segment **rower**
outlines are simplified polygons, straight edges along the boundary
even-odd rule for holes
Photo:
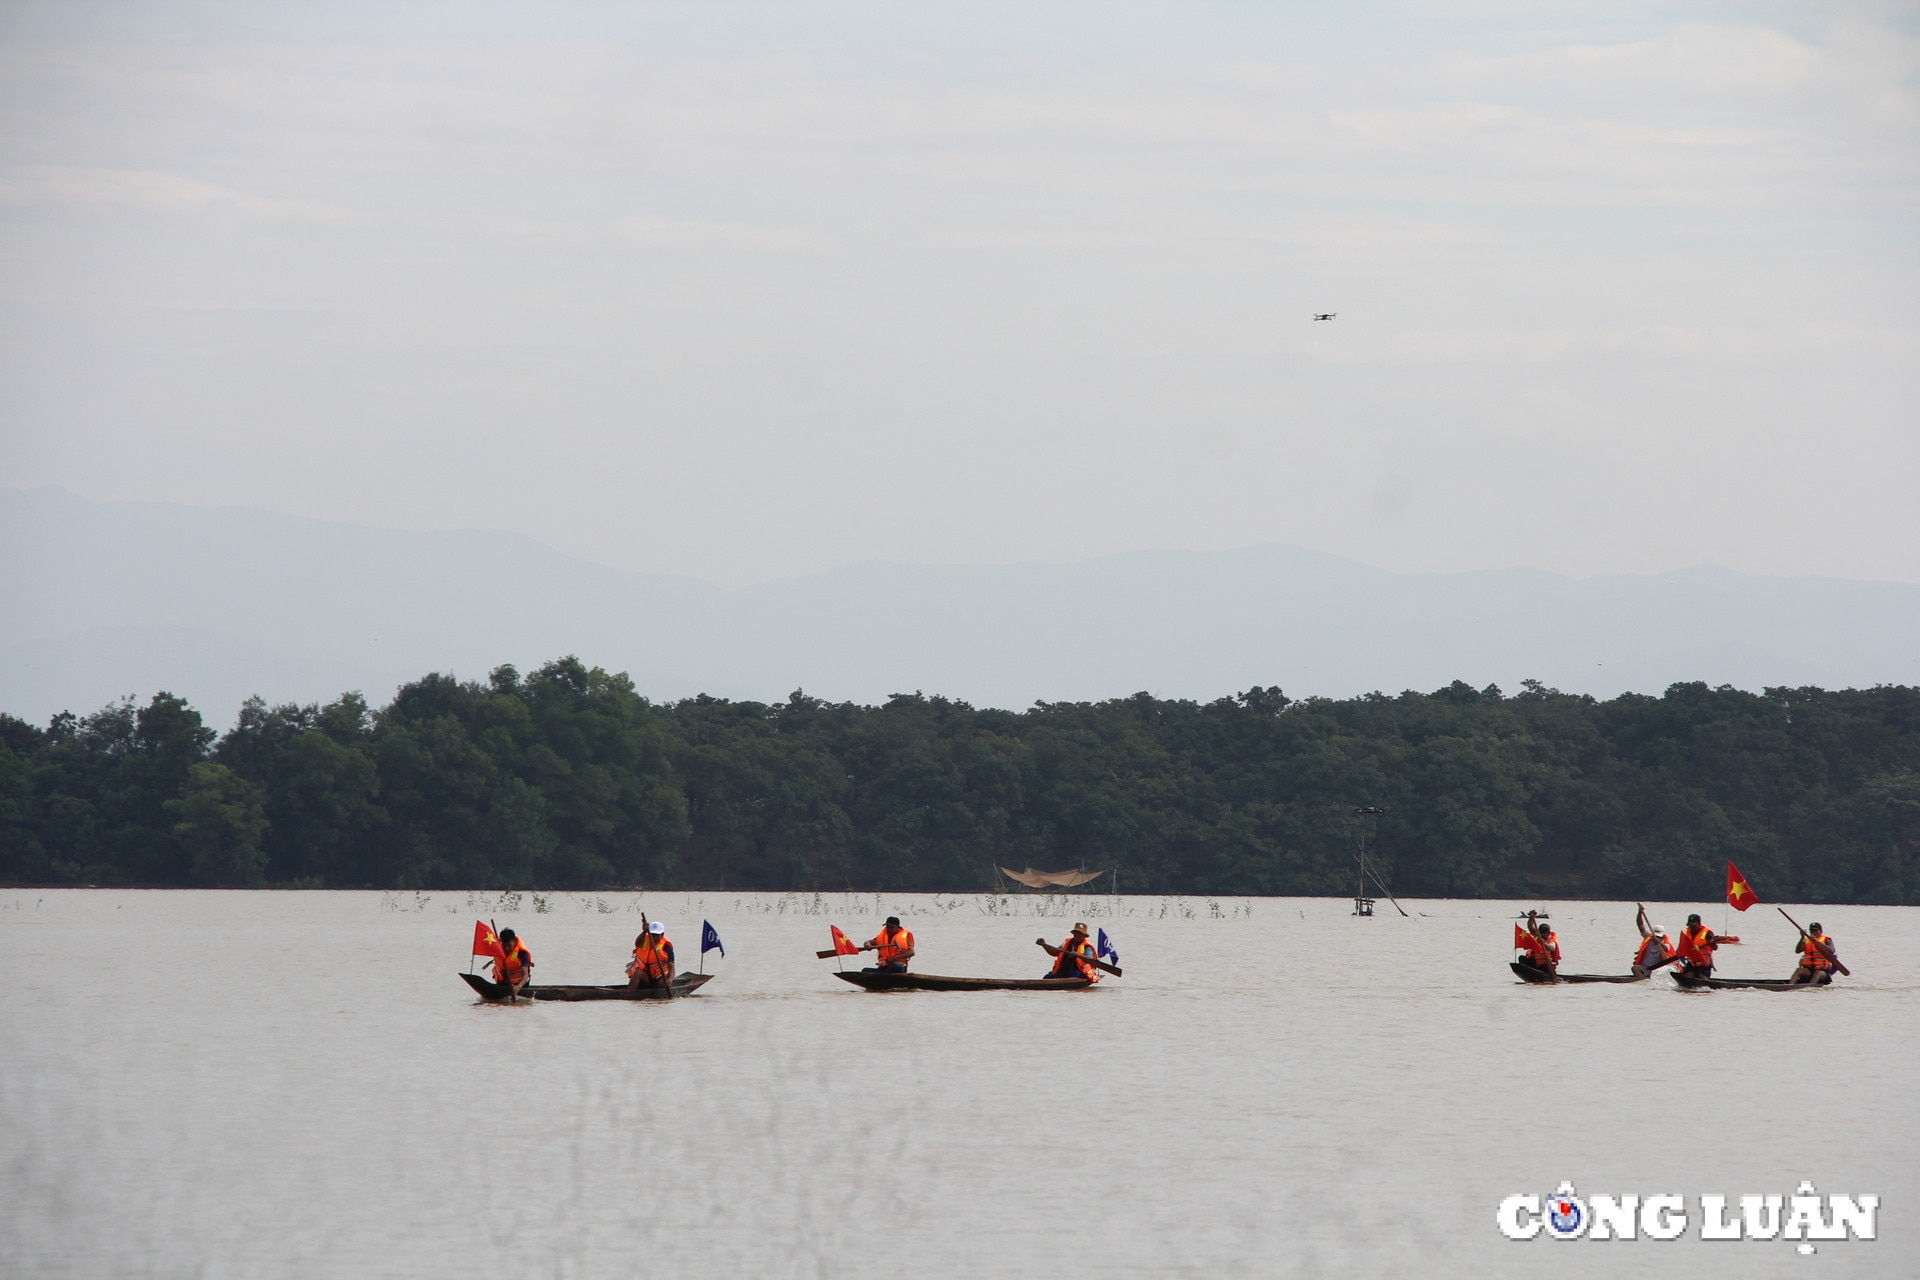
[[[1083,923],[1075,923],[1069,935],[1058,948],[1050,946],[1041,938],[1035,940],[1047,953],[1056,957],[1054,966],[1044,978],[1083,978],[1091,982],[1099,982],[1100,974],[1089,961],[1095,957],[1094,948],[1088,940],[1088,927]]]
[[[500,958],[491,961],[494,971],[494,981],[509,986],[511,995],[517,996],[530,979],[533,962],[530,952],[519,939],[513,929],[499,931],[498,938],[501,949]]]
[[[1636,977],[1647,977],[1655,970],[1670,962],[1674,956],[1672,940],[1652,924],[1641,905],[1635,921],[1642,937],[1630,968]]]
[[[633,959],[627,967],[629,989],[654,988],[671,989],[675,971],[675,955],[673,945],[666,936],[664,923],[653,920],[635,940]]]
[[[1561,953],[1556,934],[1536,911],[1528,911],[1528,927],[1524,932],[1526,940],[1523,944],[1526,962],[1537,968],[1548,969],[1558,965],[1561,959]]]
[[[1793,985],[1823,985],[1831,983],[1833,970],[1837,954],[1830,937],[1825,934],[1819,922],[1812,922],[1795,947],[1800,956],[1799,964],[1788,982]]]
[[[1719,940],[1702,922],[1699,914],[1690,914],[1681,935],[1676,952],[1677,962],[1683,971],[1692,976],[1703,978],[1710,977],[1714,964],[1714,952]]]
[[[907,973],[908,962],[915,956],[915,943],[913,934],[902,927],[898,916],[889,916],[878,934],[861,946],[860,950],[877,950],[877,966],[865,971],[883,973]]]

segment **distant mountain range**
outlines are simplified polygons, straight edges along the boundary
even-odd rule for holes
[[[378,705],[402,682],[434,669],[476,678],[505,661],[527,668],[565,653],[628,674],[656,700],[702,693],[769,701],[800,687],[822,698],[871,702],[914,689],[994,706],[1115,697],[1136,691],[1208,699],[1256,685],[1281,685],[1292,697],[1496,682],[1511,691],[1523,677],[1602,696],[1693,680],[1740,686],[1920,683],[1920,585],[1755,576],[1714,568],[1576,579],[1530,569],[1407,575],[1281,544],[1225,551],[1124,553],[1078,563],[933,566],[869,562],[731,591],[693,578],[616,571],[500,531],[414,533],[235,509],[88,501],[58,489],[0,490],[0,710],[40,722],[59,710],[89,711],[122,694],[179,693],[224,727],[246,695],[311,702],[357,688]]]

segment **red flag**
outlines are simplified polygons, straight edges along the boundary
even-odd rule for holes
[[[1513,945],[1515,949],[1531,951],[1533,942],[1532,938],[1517,922],[1514,926],[1514,940]]]
[[[504,962],[504,952],[498,938],[490,926],[485,921],[476,921],[472,955],[491,957]]]
[[[1757,902],[1757,898],[1737,866],[1729,860],[1727,868],[1726,901],[1735,909],[1744,911]]]
[[[857,947],[841,930],[838,926],[830,925],[830,929],[835,953],[839,955],[855,955],[859,953]]]

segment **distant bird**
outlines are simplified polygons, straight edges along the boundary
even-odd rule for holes
[[[1312,318],[1315,321],[1330,321],[1336,319],[1337,313],[1315,313]]]

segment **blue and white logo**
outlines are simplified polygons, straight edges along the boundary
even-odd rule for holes
[[[1579,1237],[1589,1225],[1586,1204],[1576,1197],[1571,1183],[1563,1182],[1555,1193],[1544,1198],[1544,1224],[1548,1235],[1558,1239],[1573,1239]]]

